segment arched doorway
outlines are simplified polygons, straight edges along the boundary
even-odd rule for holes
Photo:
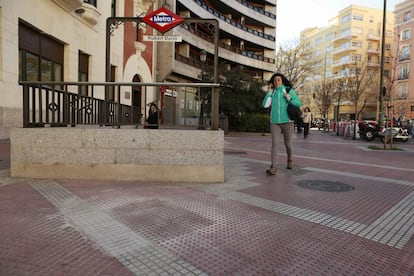
[[[144,114],[141,113],[142,95],[142,86],[138,86],[133,85],[131,89],[132,93],[132,100],[131,102],[133,110],[133,120],[134,124],[139,124],[141,123],[141,119]],[[141,82],[141,78],[137,75],[136,74],[133,78],[133,82]]]

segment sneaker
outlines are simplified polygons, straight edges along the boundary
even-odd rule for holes
[[[287,167],[286,168],[290,170],[294,168],[293,167],[292,160],[288,160],[287,163]]]
[[[273,175],[277,174],[277,168],[273,166],[270,167],[270,168],[266,170],[266,174],[269,175]]]

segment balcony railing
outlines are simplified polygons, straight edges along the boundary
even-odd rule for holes
[[[207,4],[200,0],[192,0],[195,2],[205,10],[216,17],[235,27],[252,34],[263,38],[271,41],[275,41],[276,40],[274,36],[270,35],[264,33],[248,27],[234,20],[227,17],[211,7],[210,8]]]
[[[266,57],[262,54],[258,54],[250,51],[242,50],[240,48],[229,45],[222,42],[219,42],[219,47],[240,55],[265,62],[274,64],[275,63],[275,59]],[[212,37],[207,35],[188,24],[182,24],[181,27],[195,35],[211,43],[213,43],[213,41]]]
[[[276,15],[273,14],[269,12],[264,10],[261,8],[255,6],[251,4],[247,1],[243,0],[236,0],[236,1],[249,8],[255,10],[255,11],[260,13],[266,16],[271,18],[272,19],[276,19]]]

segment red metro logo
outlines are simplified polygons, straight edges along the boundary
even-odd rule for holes
[[[167,9],[163,7],[161,7],[161,8],[147,15],[143,18],[143,21],[160,32],[163,33],[174,27],[183,21],[183,18],[173,13]]]

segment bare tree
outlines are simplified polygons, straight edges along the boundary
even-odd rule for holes
[[[284,74],[294,85],[295,83],[295,88],[299,88],[302,87],[307,76],[311,75],[315,70],[316,66],[320,61],[312,59],[312,54],[306,46],[304,42],[292,42],[291,46],[284,47],[280,47],[276,55],[275,66],[276,72],[280,72]]]
[[[332,99],[333,100],[337,94],[338,88],[338,80],[333,78],[324,79],[321,82],[317,83],[314,88],[314,99],[316,106],[317,106],[322,117],[325,121],[324,126],[324,131],[326,131],[326,125],[327,127],[326,121],[328,117],[328,112],[333,103]]]
[[[355,140],[356,138],[356,130],[357,122],[366,106],[368,98],[368,94],[374,87],[378,87],[376,77],[377,73],[375,70],[371,70],[366,61],[362,62],[356,62],[354,67],[351,67],[350,73],[347,77],[347,84],[348,96],[354,107],[355,121],[353,128],[353,135],[352,139]]]

